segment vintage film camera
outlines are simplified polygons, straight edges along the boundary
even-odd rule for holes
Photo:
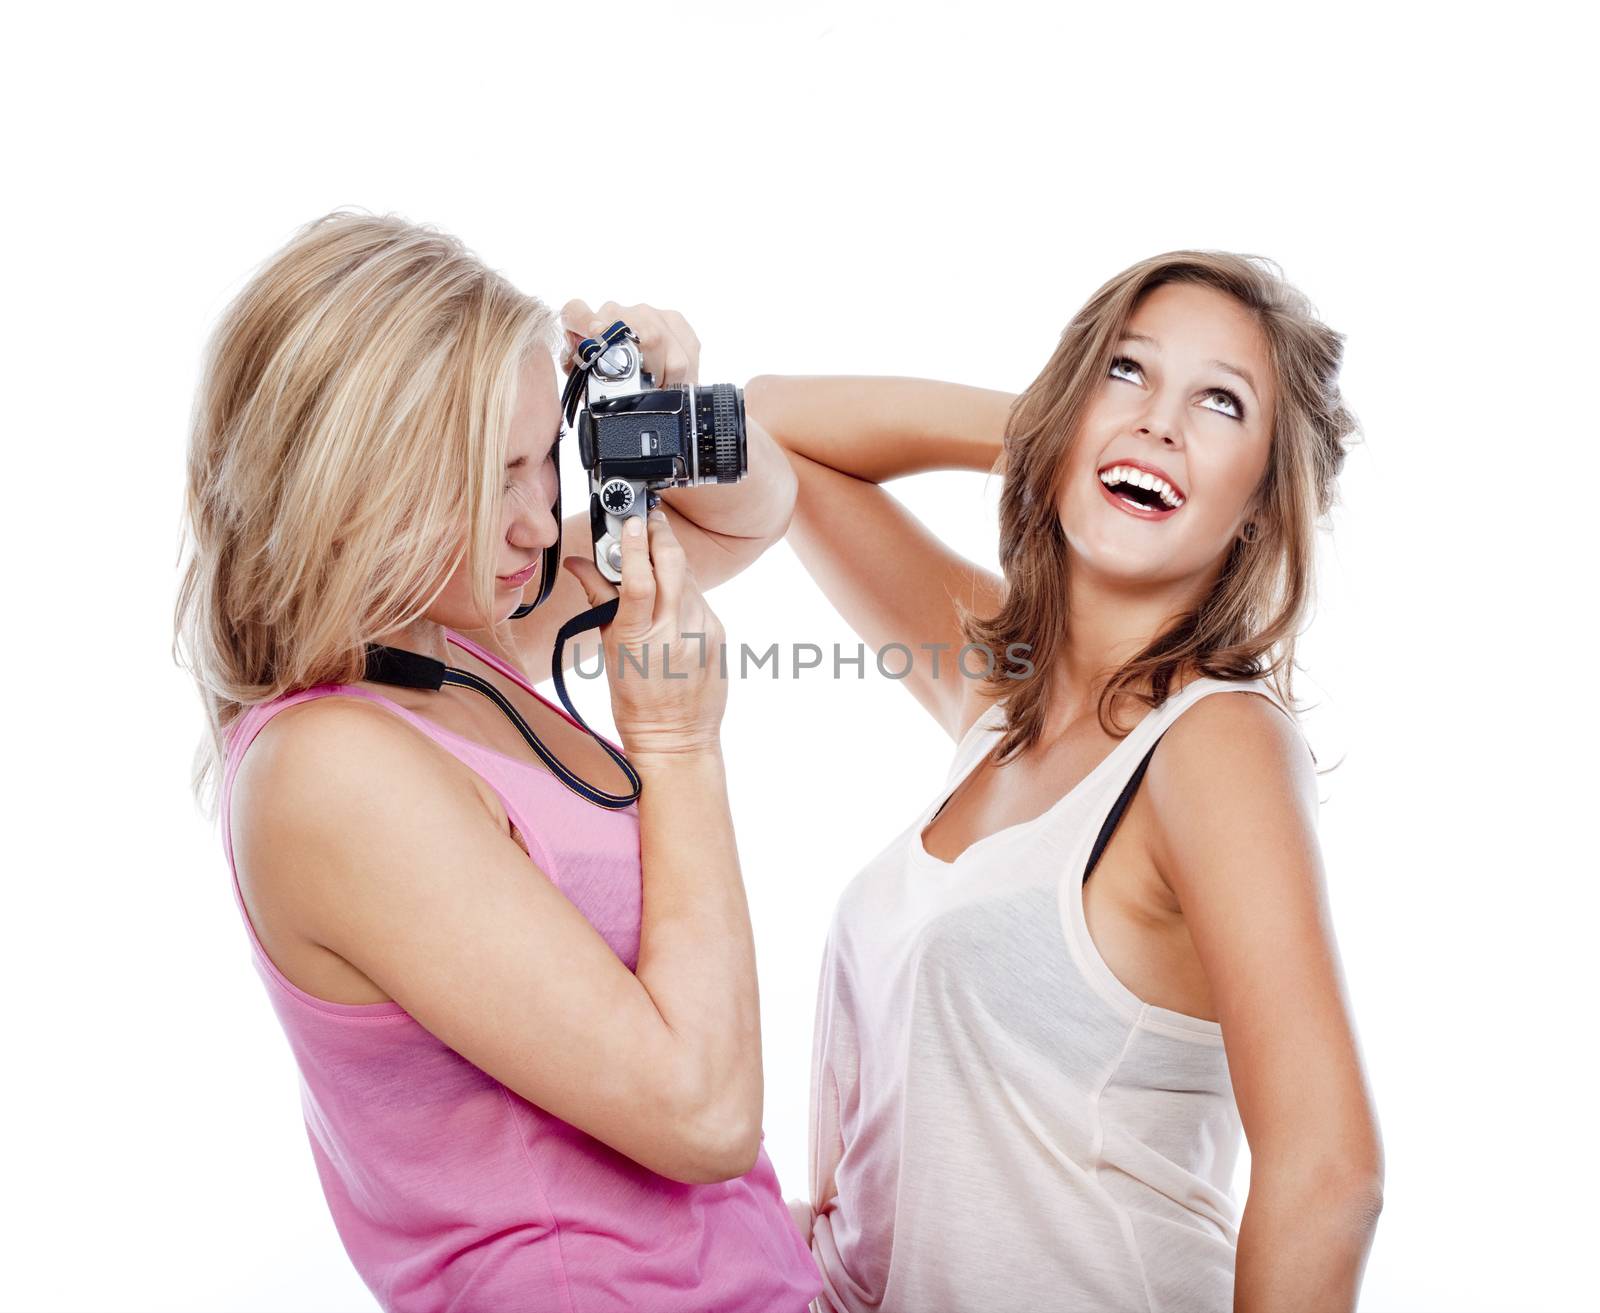
[[[612,583],[621,582],[621,532],[627,517],[646,515],[658,503],[660,489],[740,481],[748,471],[745,407],[742,390],[731,384],[655,386],[653,375],[644,368],[637,336],[619,320],[599,340],[585,339],[576,350],[574,370],[582,370],[582,408],[577,412],[576,431],[580,461],[589,474],[591,532],[597,569]]]

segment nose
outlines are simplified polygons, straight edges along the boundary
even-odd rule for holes
[[[554,506],[556,487],[554,478],[541,480],[538,488],[527,500],[517,499],[515,513],[507,530],[506,538],[508,543],[519,551],[541,550],[557,543],[561,530]]]
[[[1177,447],[1182,445],[1182,423],[1176,416],[1176,407],[1182,403],[1164,403],[1159,399],[1154,399],[1134,432],[1143,437],[1153,437],[1170,446]]]
[[[507,542],[520,551],[541,550],[555,544],[560,535],[560,526],[553,512],[553,507],[546,506],[541,512],[524,512],[515,518],[507,534]]]

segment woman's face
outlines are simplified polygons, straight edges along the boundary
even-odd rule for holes
[[[1250,311],[1226,293],[1191,283],[1168,283],[1147,294],[1130,319],[1107,375],[1086,411],[1056,498],[1060,521],[1075,566],[1118,580],[1148,584],[1209,582],[1254,508],[1250,501],[1266,469],[1276,402],[1266,340]],[[1168,487],[1149,490],[1108,487],[1101,476],[1132,466],[1159,475]]]
[[[455,630],[484,628],[509,616],[523,602],[525,590],[530,597],[537,594],[543,550],[559,539],[560,527],[552,511],[559,483],[551,451],[558,435],[560,414],[553,362],[543,351],[534,351],[519,374],[518,399],[510,424],[501,498],[501,533],[496,570],[495,606],[497,614],[488,618],[476,616],[472,608],[471,583],[467,563],[463,560],[428,613],[429,620]],[[517,574],[531,565],[531,575]]]

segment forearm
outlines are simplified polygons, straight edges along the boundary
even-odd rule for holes
[[[769,432],[746,412],[747,473],[737,484],[708,484],[664,490],[661,498],[667,506],[709,533],[732,539],[775,541],[784,535],[795,502],[796,482],[791,467]]]
[[[1009,393],[945,382],[901,377],[764,375],[750,380],[745,389],[747,412],[767,428],[781,446],[839,472],[875,483],[930,470],[961,469],[988,472],[1002,456],[1004,431],[1015,396]]]
[[[762,1095],[759,1007],[753,938],[728,802],[725,765],[718,749],[689,754],[629,755],[644,784],[638,801],[642,874],[641,932],[636,976],[650,995],[673,1038],[673,1071],[681,1080],[685,1115],[700,1122],[707,1141],[725,1136],[730,1144],[758,1142]]]
[[[1357,1307],[1360,1285],[1381,1207],[1382,1189],[1377,1181],[1355,1180],[1335,1172],[1290,1174],[1254,1169],[1240,1230],[1235,1263],[1234,1313],[1273,1313],[1282,1309],[1304,1310],[1308,1313],[1348,1313]]]

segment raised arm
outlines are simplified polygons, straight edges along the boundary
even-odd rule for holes
[[[1303,740],[1284,714],[1253,694],[1205,697],[1176,720],[1152,758],[1146,783],[1156,820],[1153,855],[1178,900],[1217,1007],[1237,1103],[1251,1152],[1250,1182],[1237,1248],[1234,1307],[1240,1313],[1288,1309],[1353,1311],[1382,1200],[1383,1158],[1380,1135],[1351,1019],[1330,920],[1315,828],[1316,776]]]
[[[766,376],[751,379],[745,390],[747,411],[769,430],[792,464],[799,484],[787,541],[850,627],[873,649],[903,643],[914,655],[906,686],[953,738],[961,738],[980,708],[965,696],[976,681],[961,677],[955,664],[962,642],[954,600],[980,612],[993,611],[1002,597],[1003,581],[948,547],[880,485],[897,477],[940,469],[992,470],[1000,463],[1004,430],[1014,397],[1007,393],[911,377]]]

